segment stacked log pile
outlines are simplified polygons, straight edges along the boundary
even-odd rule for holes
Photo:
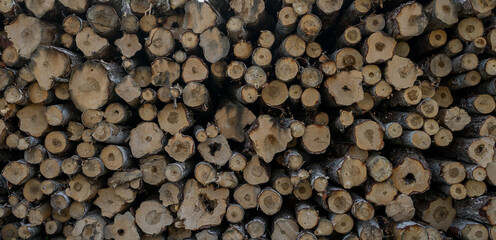
[[[199,240],[222,239],[415,239],[430,240],[453,239],[496,239],[496,101],[496,18],[493,13],[496,1],[490,0],[137,0],[0,0],[0,171],[0,239],[195,239]]]

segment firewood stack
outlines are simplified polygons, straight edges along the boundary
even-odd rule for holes
[[[430,240],[453,239],[496,239],[496,102],[496,18],[493,13],[495,0],[346,0],[0,0],[0,51],[0,227],[1,239],[198,239],[297,239],[301,240],[334,239],[413,239]]]

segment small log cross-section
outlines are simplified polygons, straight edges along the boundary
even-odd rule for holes
[[[328,127],[315,124],[311,124],[306,126],[303,136],[301,138],[301,144],[304,149],[309,153],[314,154],[319,154],[324,153],[330,144],[331,140],[331,135],[330,131]]]
[[[397,90],[399,90],[407,88],[412,87],[418,76],[421,76],[424,72],[409,59],[394,55],[386,64],[383,75],[386,81],[390,84]]]
[[[328,162],[326,167],[328,171],[330,179],[339,184],[345,189],[349,189],[353,187],[359,186],[364,183],[367,177],[367,168],[363,162],[357,159],[347,157],[343,157],[343,158],[331,160]]]
[[[84,111],[88,109],[97,109],[105,105],[111,96],[111,92],[109,90],[113,88],[113,86],[121,81],[122,75],[122,71],[119,71],[117,65],[94,60],[85,62],[84,64],[78,65],[74,68],[69,83],[69,91],[73,102],[80,111]]]
[[[116,193],[116,189],[114,188],[108,188],[104,189],[99,189],[98,192],[98,197],[95,199],[94,204],[98,206],[101,210],[101,212],[102,216],[110,218],[114,217],[114,215],[124,210],[127,206],[123,199],[119,197]]]
[[[143,231],[148,234],[157,234],[165,230],[167,226],[171,225],[173,222],[173,217],[168,209],[164,206],[158,201],[154,200],[149,200],[141,203],[140,207],[136,211],[136,222],[139,227]]]
[[[386,209],[385,210],[387,215],[395,221],[407,221],[413,218],[415,214],[415,210],[414,203],[411,197],[407,195],[403,194],[399,194],[395,199],[386,205]]]
[[[206,60],[211,63],[215,63],[228,55],[230,47],[229,38],[219,31],[217,27],[214,28],[208,29],[200,34],[200,42],[199,44],[203,50],[204,55]]]
[[[114,218],[114,222],[106,226],[104,234],[105,238],[112,238],[122,240],[126,239],[133,240],[139,240],[140,238],[135,222],[135,217],[128,211],[123,214],[119,214]]]
[[[329,95],[333,98],[337,105],[344,106],[349,106],[355,103],[360,101],[364,99],[364,94],[363,89],[361,83],[363,79],[362,75],[359,71],[353,70],[348,72],[346,71],[340,72],[328,78],[324,83],[324,87]]]
[[[65,82],[64,78],[67,78],[70,74],[71,67],[81,63],[80,57],[75,54],[64,49],[53,47],[39,47],[32,55],[32,60],[29,65],[28,69],[32,72],[36,79],[40,87],[45,90],[48,90],[52,88],[55,80],[59,79]]]
[[[425,29],[429,21],[425,13],[422,5],[416,2],[411,1],[403,4],[394,10],[389,13],[386,17],[387,19],[386,23],[388,32],[395,38],[401,40],[406,40],[412,37],[420,35]]]
[[[282,151],[286,150],[288,143],[293,139],[290,129],[281,127],[273,118],[267,115],[260,115],[248,131],[249,137],[254,148],[257,153],[264,161],[268,163],[272,161],[275,154]]]
[[[452,198],[448,197],[436,196],[436,194],[425,195],[426,199],[418,199],[415,203],[417,213],[422,220],[428,223],[432,226],[438,229],[445,231],[449,228],[456,215],[456,210],[452,206]]]
[[[137,158],[157,153],[163,148],[164,144],[164,134],[156,123],[148,122],[144,122],[137,126],[135,129],[131,130],[129,145],[130,145],[132,155]]]
[[[198,150],[202,157],[208,162],[221,166],[225,165],[230,159],[232,155],[232,152],[225,136],[223,135],[217,135],[216,137],[210,138],[203,142],[198,145]]]
[[[214,189],[214,185],[209,185],[206,187],[201,187],[196,180],[191,179],[187,181],[184,187],[184,200],[177,213],[178,217],[182,220],[184,220],[184,225],[186,229],[193,230],[197,230],[201,228],[220,224],[226,211],[228,202],[229,190],[224,188]]]
[[[228,101],[215,113],[215,120],[216,124],[219,129],[220,133],[224,135],[228,139],[232,139],[239,142],[243,142],[245,137],[244,129],[247,125],[251,125],[255,121],[256,117],[249,109],[240,104]]]
[[[87,215],[83,218],[77,220],[73,227],[72,234],[74,236],[80,236],[84,239],[103,239],[104,235],[104,229],[106,225],[106,220],[100,216],[96,212],[92,212]]]
[[[381,127],[377,122],[370,120],[356,120],[354,125],[348,128],[348,132],[347,134],[350,139],[361,149],[366,150],[381,150],[384,146],[383,136],[384,134]]]
[[[203,31],[216,25],[220,17],[216,14],[215,10],[211,6],[211,5],[204,2],[190,1],[184,5],[185,16],[183,26],[186,29],[190,29],[194,32],[198,34],[202,33]]]
[[[171,103],[166,105],[162,110],[160,110],[157,116],[159,125],[161,129],[168,133],[173,134],[177,134],[175,133],[181,132],[192,125],[193,121],[192,114],[188,108],[181,103],[179,103],[176,105]]]
[[[56,40],[56,30],[55,26],[49,24],[40,20],[40,19],[22,14],[20,14],[13,22],[5,27],[5,31],[13,45],[18,51],[19,56],[26,59],[30,58],[32,53],[37,49],[39,45],[44,44],[50,44]],[[5,2],[6,4],[10,3]]]
[[[169,155],[177,161],[182,162],[186,161],[188,159],[194,154],[195,150],[195,144],[193,138],[189,136],[178,133],[176,133],[173,137],[169,139],[167,144],[164,149]]]
[[[391,178],[395,187],[402,193],[407,195],[417,193],[422,193],[428,190],[430,186],[431,176],[431,172],[427,163],[422,155],[412,150],[406,150],[403,152],[397,151],[391,156],[391,160],[394,166],[393,171]]]

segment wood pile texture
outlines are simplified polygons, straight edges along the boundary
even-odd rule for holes
[[[496,239],[496,30],[496,0],[50,0],[0,0],[0,239],[123,239],[211,240],[270,239],[285,240],[360,239],[435,240],[460,239],[473,240]]]

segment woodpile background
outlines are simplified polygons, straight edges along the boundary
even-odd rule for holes
[[[197,239],[297,239],[301,240],[334,239],[412,239],[420,240],[463,239],[496,239],[496,116],[496,33],[495,0],[206,0],[0,0],[0,171],[0,239]]]

